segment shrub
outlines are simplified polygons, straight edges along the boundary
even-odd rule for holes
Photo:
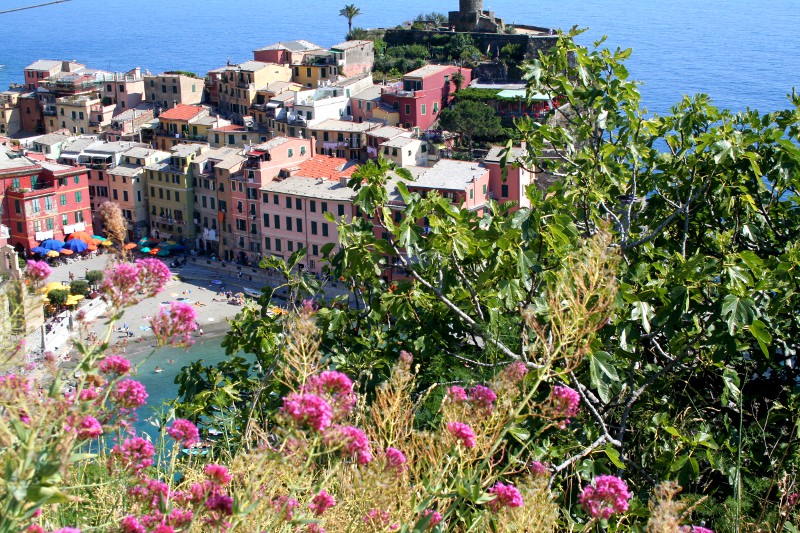
[[[90,292],[90,287],[88,282],[83,280],[75,280],[70,283],[70,294],[75,295],[80,295],[87,296]]]

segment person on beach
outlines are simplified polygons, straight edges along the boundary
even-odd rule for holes
[[[75,277],[73,272],[69,272],[69,273],[68,277],[70,282],[74,281],[74,279]]]

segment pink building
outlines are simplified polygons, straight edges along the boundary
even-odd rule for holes
[[[347,186],[347,182],[357,167],[353,162],[340,158],[315,156],[294,169],[286,169],[284,179],[276,179],[261,188],[263,252],[267,254],[287,258],[295,251],[306,248],[308,253],[300,268],[319,274],[321,269],[322,248],[329,243],[336,243],[338,239],[337,225],[325,219],[325,212],[331,213],[336,219],[351,215],[354,191]]]
[[[530,201],[526,194],[526,188],[536,180],[534,174],[520,165],[526,153],[525,147],[513,147],[507,159],[507,177],[503,178],[501,162],[501,154],[504,149],[503,147],[493,147],[484,160],[484,165],[490,170],[489,189],[493,198],[499,203],[514,201],[517,205],[513,210],[523,207],[530,207]]]
[[[294,40],[292,41],[284,41],[273,44],[254,51],[254,60],[268,63],[287,64],[297,64],[301,63],[305,54],[309,52],[323,50],[323,48],[313,43],[303,40]]]
[[[418,192],[423,195],[436,191],[443,197],[448,199],[458,207],[482,212],[487,199],[493,195],[490,189],[490,170],[482,164],[472,162],[443,159],[417,176],[415,181],[407,183],[409,191]]]
[[[374,45],[373,41],[363,40],[353,40],[340,43],[330,48],[330,53],[333,58],[334,64],[340,67],[340,72],[344,77],[349,77],[371,72],[374,64]]]
[[[404,75],[402,85],[383,88],[382,101],[387,104],[399,114],[399,124],[389,124],[410,128],[418,128],[423,131],[428,129],[438,119],[441,109],[449,104],[456,87],[453,81],[453,76],[460,72],[464,79],[461,86],[466,88],[471,80],[471,69],[457,67],[450,65],[428,65]]]

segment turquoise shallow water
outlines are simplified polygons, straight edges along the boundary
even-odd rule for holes
[[[587,44],[607,33],[609,46],[635,49],[628,64],[631,76],[644,82],[644,103],[651,111],[664,112],[686,93],[707,92],[719,106],[739,110],[750,107],[771,111],[786,106],[785,95],[800,82],[800,39],[796,39],[796,28],[800,26],[800,2],[793,0],[676,0],[669,2],[614,0],[587,2],[583,0],[542,0],[521,2],[512,0],[484,0],[484,6],[509,22],[567,29],[574,25],[591,28],[580,41]],[[348,22],[337,13],[346,2],[334,3],[321,0],[236,0],[173,0],[169,1],[73,0],[65,3],[0,16],[0,78],[0,89],[5,89],[10,81],[22,81],[23,67],[39,58],[75,59],[96,68],[124,71],[137,66],[156,72],[172,69],[191,70],[201,74],[225,64],[228,59],[236,63],[252,58],[252,50],[280,40],[306,39],[328,47],[344,39]],[[457,10],[458,0],[431,2],[423,0],[354,2],[364,13],[353,21],[356,27],[392,27],[422,12]],[[34,4],[31,0],[3,0],[0,10]]]
[[[164,401],[173,399],[177,396],[179,386],[174,381],[181,368],[190,364],[195,361],[202,359],[204,366],[217,363],[227,358],[221,344],[223,336],[203,338],[188,349],[167,347],[156,350],[153,355],[145,354],[130,357],[132,362],[139,365],[136,379],[144,384],[148,393],[148,404],[139,410],[139,421],[136,425],[137,432],[146,432],[155,438],[157,432],[155,427],[147,420],[160,410]],[[153,372],[156,366],[163,368],[165,372],[159,373]],[[175,359],[175,364],[167,364],[168,359]]]

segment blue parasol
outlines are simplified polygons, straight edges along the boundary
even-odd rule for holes
[[[40,243],[40,247],[44,248],[50,251],[60,251],[64,246],[64,242],[54,239],[46,239]]]
[[[77,253],[80,253],[86,251],[88,247],[88,244],[81,240],[76,238],[71,240],[67,241],[63,247]]]
[[[49,250],[46,248],[39,246],[31,249],[31,252],[37,254],[46,254]]]

